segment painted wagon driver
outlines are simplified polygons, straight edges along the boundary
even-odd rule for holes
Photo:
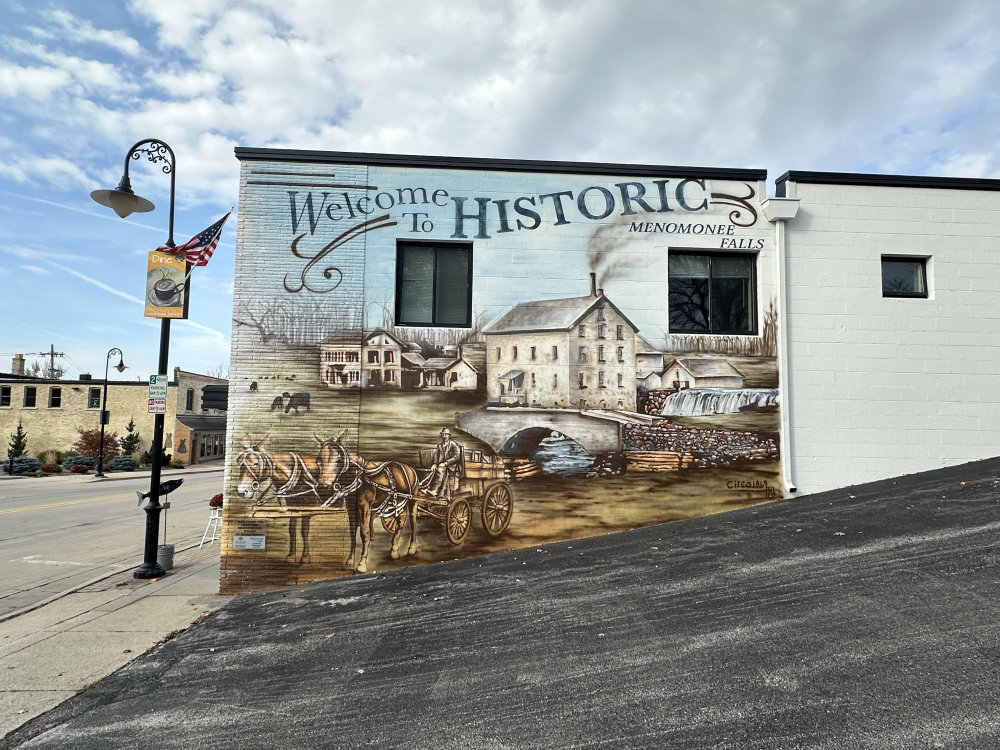
[[[428,494],[442,497],[448,481],[460,471],[461,450],[459,445],[451,441],[450,430],[446,428],[440,432],[440,443],[434,448],[433,462],[430,468],[430,481],[427,487]]]

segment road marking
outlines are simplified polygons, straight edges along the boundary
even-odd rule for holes
[[[22,558],[22,562],[35,564],[54,565],[60,566],[64,565],[79,566],[84,566],[86,563],[77,562],[61,561],[43,560],[40,555],[33,555]]]
[[[135,495],[123,494],[92,498],[30,506],[0,510],[0,515],[4,515],[23,512],[49,509],[104,501],[134,497]],[[191,485],[184,489],[198,489],[218,486],[214,483],[207,483],[198,485]]]

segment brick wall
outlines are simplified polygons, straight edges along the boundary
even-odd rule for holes
[[[232,347],[221,590],[244,591],[568,539],[763,501],[779,482],[775,451],[756,463],[685,471],[625,473],[602,470],[608,446],[571,445],[552,424],[578,435],[614,433],[633,418],[637,384],[626,383],[631,395],[560,414],[542,409],[507,412],[519,418],[511,436],[494,445],[491,433],[459,430],[457,414],[483,410],[501,372],[494,357],[460,388],[416,386],[412,377],[406,387],[328,387],[323,379],[320,341],[330,340],[344,353],[381,327],[425,359],[439,360],[462,345],[483,346],[483,330],[521,302],[584,298],[591,293],[591,275],[642,336],[666,349],[669,250],[682,249],[760,255],[755,281],[757,333],[748,337],[707,337],[715,350],[752,351],[736,338],[761,338],[766,310],[775,298],[772,229],[759,213],[764,184],[746,173],[713,173],[710,179],[657,167],[616,173],[612,168],[562,169],[557,165],[496,169],[489,162],[456,169],[447,160],[338,158],[324,154],[242,152]],[[464,243],[473,250],[471,328],[395,326],[396,248],[398,242]],[[462,502],[437,504],[412,483],[424,476],[429,455],[447,427],[474,472],[451,494]],[[776,433],[777,416],[772,414],[695,418],[696,422],[728,432]],[[766,385],[777,383],[774,355],[741,358]],[[618,387],[618,372],[635,372],[634,362],[623,369],[613,348],[604,382]],[[491,527],[490,513],[513,497],[509,526]],[[368,530],[351,528],[368,506],[374,517],[367,555],[361,554]],[[413,494],[420,498],[415,545],[408,513]],[[525,353],[542,339],[529,323],[523,332]],[[455,522],[468,514],[472,527],[457,540]],[[530,358],[517,361],[528,385],[532,376]],[[461,421],[472,431],[490,417]],[[600,386],[599,362],[594,362],[593,384]],[[403,524],[398,541],[389,532]],[[534,375],[553,381],[552,371]]]
[[[790,367],[788,409],[793,438],[795,480],[800,492],[810,492],[941,467],[996,455],[1000,437],[1000,374],[996,365],[1000,316],[996,315],[1000,278],[1000,193],[980,190],[797,184],[787,196],[801,199],[798,215],[788,226],[787,306]],[[882,297],[880,260],[883,254],[927,257],[929,295],[927,299]]]

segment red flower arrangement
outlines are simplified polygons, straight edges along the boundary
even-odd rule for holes
[[[223,505],[223,493],[219,493],[214,495],[209,502],[210,507],[217,508],[221,508]]]

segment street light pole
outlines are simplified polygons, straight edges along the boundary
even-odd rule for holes
[[[163,163],[162,171],[170,176],[169,219],[167,247],[176,246],[173,238],[175,195],[175,156],[169,145],[157,139],[145,139],[135,144],[126,155],[123,175],[116,190],[94,190],[90,196],[97,202],[113,209],[122,219],[134,212],[150,212],[156,207],[149,201],[133,193],[129,178],[129,161],[144,156],[154,164]],[[165,572],[157,560],[157,553],[159,530],[159,518],[162,507],[159,501],[165,414],[157,413],[154,417],[154,432],[152,444],[152,464],[148,502],[144,509],[146,513],[144,556],[142,565],[132,573],[136,579],[154,579],[164,576]],[[158,374],[167,374],[170,328],[170,318],[162,318],[159,351]]]
[[[97,471],[95,477],[104,477],[103,471],[104,459],[104,442],[105,426],[108,420],[107,403],[108,381],[108,368],[112,355],[116,353],[119,355],[119,362],[116,366],[117,372],[122,373],[126,368],[123,359],[123,355],[120,349],[113,348],[107,352],[106,361],[106,366],[105,377],[103,387],[103,396],[100,419],[100,435],[99,454]]]

